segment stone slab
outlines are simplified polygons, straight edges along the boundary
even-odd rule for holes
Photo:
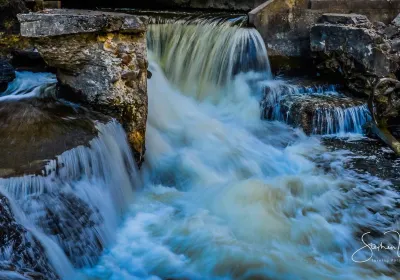
[[[136,33],[145,32],[147,27],[147,18],[127,14],[84,10],[55,9],[51,10],[46,10],[38,12],[17,15],[21,25],[21,35],[25,37],[35,38],[56,36],[72,34],[102,32],[113,32]]]

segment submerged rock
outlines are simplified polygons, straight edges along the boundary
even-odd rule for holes
[[[26,37],[33,38],[37,49],[48,65],[58,70],[57,76],[60,83],[71,91],[62,97],[83,103],[101,112],[116,118],[122,123],[127,132],[129,141],[134,150],[136,158],[139,163],[142,161],[145,149],[145,134],[147,115],[147,78],[146,23],[146,18],[126,14],[89,11],[65,10],[48,10],[38,13],[22,14],[18,16],[21,23],[21,34]]]
[[[49,261],[47,258],[45,250],[32,232],[31,232],[18,223],[15,218],[8,199],[0,193],[0,279],[35,279],[39,280],[54,279],[59,279]]]
[[[335,74],[343,78],[348,87],[356,93],[363,96],[367,96],[371,94],[373,86],[376,80],[383,77],[394,77],[399,68],[399,56],[397,52],[392,50],[396,47],[396,41],[392,40],[394,35],[388,36],[387,27],[384,32],[379,24],[374,26],[364,15],[350,14],[324,14],[321,18],[318,23],[313,26],[311,30],[311,49],[317,59],[319,69],[325,71]],[[398,30],[394,25],[390,27]]]
[[[7,62],[4,60],[0,60],[0,93],[6,90],[7,88],[8,83],[14,80],[15,78],[16,77],[14,68]]]

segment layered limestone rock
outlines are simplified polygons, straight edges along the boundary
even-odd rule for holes
[[[400,0],[302,0],[270,0],[251,11],[249,15],[250,23],[255,26],[262,36],[268,49],[272,67],[274,71],[290,69],[298,69],[301,73],[315,69],[310,69],[312,64],[310,57],[310,29],[324,13],[351,13],[356,10],[359,13],[367,15],[371,20],[383,22],[387,24],[400,12]]]
[[[386,26],[382,23],[373,25],[365,16],[353,14],[324,14],[318,23],[311,28],[311,49],[317,59],[319,69],[330,73],[334,73],[341,77],[349,88],[356,93],[363,96],[369,96],[377,80],[384,77],[395,77],[396,73],[399,69],[399,54],[397,50],[399,44],[398,41],[400,37],[400,29],[394,25]],[[395,34],[388,34],[389,30]]]
[[[32,39],[34,45],[48,65],[57,69],[57,77],[61,85],[65,88],[63,97],[85,104],[93,109],[116,118],[122,123],[127,132],[129,141],[134,150],[137,161],[141,163],[145,148],[145,133],[147,114],[147,61],[146,38],[147,18],[124,14],[79,10],[46,10],[38,13],[20,14],[18,18],[21,24],[21,35]]]

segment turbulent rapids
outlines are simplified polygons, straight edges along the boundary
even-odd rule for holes
[[[96,133],[88,143],[66,151],[47,163],[41,176],[25,176],[0,179],[0,198],[7,202],[19,227],[22,240],[30,240],[33,249],[25,254],[19,243],[0,247],[0,279],[31,279],[27,255],[43,254],[41,275],[50,280],[56,274],[62,279],[341,279],[398,279],[398,263],[365,261],[371,256],[369,250],[361,250],[361,234],[371,232],[367,242],[394,241],[397,235],[384,236],[385,231],[398,229],[400,196],[391,182],[346,168],[344,164],[349,158],[349,153],[341,151],[328,151],[317,136],[308,137],[300,128],[293,128],[273,117],[266,121],[261,118],[269,104],[274,108],[286,95],[310,95],[304,89],[288,94],[287,88],[295,88],[282,81],[273,80],[264,43],[256,30],[244,26],[243,19],[190,18],[175,20],[154,19],[148,31],[149,60],[152,77],[149,81],[149,112],[146,137],[147,149],[145,163],[138,172],[122,127],[116,120],[90,119]],[[315,129],[321,122],[317,118],[334,119],[322,134],[345,132],[362,133],[361,127],[368,119],[362,103],[348,108],[336,109],[316,116]],[[12,101],[20,103],[24,95],[38,99],[54,80],[52,76],[39,85],[21,86],[12,85],[2,98],[14,96]],[[394,258],[394,251],[383,250],[374,252],[376,259]],[[26,278],[18,278],[12,271],[12,263],[18,263],[17,271],[25,272]],[[76,109],[76,104],[62,103]],[[348,118],[354,123],[345,124]]]

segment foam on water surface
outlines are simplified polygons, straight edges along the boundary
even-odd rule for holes
[[[152,56],[150,71],[154,74],[149,82],[149,110],[146,159],[141,173],[145,187],[132,205],[118,234],[116,244],[107,250],[96,267],[84,270],[89,279],[327,279],[397,279],[396,269],[390,264],[369,262],[357,263],[352,260],[353,253],[362,245],[360,238],[363,231],[384,232],[397,226],[397,206],[400,196],[392,187],[391,183],[372,176],[362,175],[345,169],[342,163],[347,153],[328,152],[316,137],[307,137],[301,130],[291,128],[285,124],[260,120],[259,102],[263,88],[258,81],[271,77],[269,73],[245,70],[237,73],[221,88],[198,95],[192,93],[197,92],[198,80],[191,80],[194,91],[185,92],[178,71],[172,80],[168,68],[181,63],[161,67],[157,56]],[[391,258],[391,252],[378,252],[376,257]],[[196,66],[188,58],[187,71]],[[362,260],[369,252],[361,252],[356,256]],[[190,34],[180,34],[182,40],[190,39]],[[256,57],[267,57],[265,50]],[[190,73],[182,72],[182,78]],[[203,49],[205,56],[209,49]]]

